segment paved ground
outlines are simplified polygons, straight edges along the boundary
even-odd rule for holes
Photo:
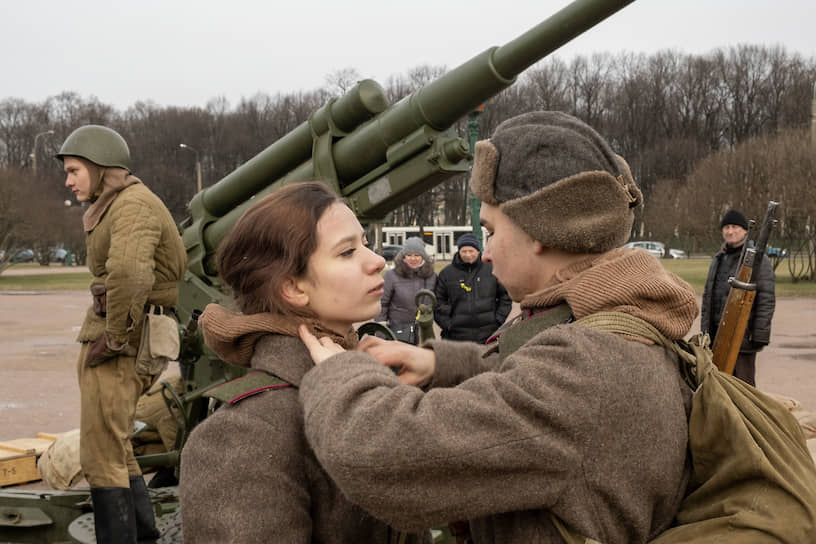
[[[39,294],[0,292],[0,440],[34,437],[37,432],[61,432],[79,427],[79,397],[75,367],[79,349],[74,340],[90,296],[84,291],[66,291]],[[816,411],[816,299],[778,298],[771,344],[758,358],[757,381],[760,389],[797,398],[808,410]],[[811,440],[809,446],[816,453],[816,440]]]
[[[13,266],[2,272],[4,276],[10,276],[50,274],[58,274],[75,273],[88,272],[88,268],[85,266],[66,266],[55,264],[48,266],[24,265]]]

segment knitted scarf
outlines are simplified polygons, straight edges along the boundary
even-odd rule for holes
[[[262,336],[272,333],[298,337],[298,328],[302,323],[318,338],[327,336],[347,350],[353,349],[357,345],[358,339],[356,331],[351,329],[345,335],[341,335],[325,327],[317,319],[281,315],[267,312],[247,315],[231,311],[217,304],[209,304],[199,318],[198,323],[202,330],[205,344],[226,362],[243,367],[249,367],[256,343]]]
[[[140,179],[121,168],[111,167],[105,168],[79,157],[88,169],[91,179],[91,188],[90,188],[92,203],[83,215],[83,225],[85,232],[91,232],[97,225],[108,208],[113,202],[121,190],[133,184],[141,183]]]
[[[557,272],[553,279],[553,284],[536,293],[528,295],[520,302],[521,308],[527,310],[550,307],[566,302],[577,319],[602,311],[623,312],[645,320],[650,323],[669,339],[681,339],[687,334],[698,312],[695,294],[690,285],[672,273],[665,270],[659,261],[644,251],[618,248],[599,255],[592,255]]]

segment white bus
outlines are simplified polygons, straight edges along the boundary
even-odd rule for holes
[[[462,234],[474,232],[471,226],[465,225],[463,226],[431,226],[423,227],[420,233],[420,226],[410,226],[398,227],[394,226],[382,227],[382,244],[387,245],[393,245],[402,246],[407,238],[414,237],[421,237],[426,244],[426,252],[437,261],[451,261],[457,250],[456,242]],[[486,229],[482,228],[482,241],[486,240]]]

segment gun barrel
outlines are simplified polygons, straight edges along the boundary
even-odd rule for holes
[[[202,344],[202,333],[197,330],[196,315],[210,303],[223,303],[230,296],[218,275],[215,259],[217,247],[242,215],[257,199],[291,182],[321,179],[341,193],[361,222],[381,219],[388,212],[453,175],[468,172],[470,152],[468,144],[450,129],[457,121],[513,83],[518,74],[564,44],[635,0],[578,0],[505,45],[488,49],[389,107],[384,90],[373,80],[364,80],[340,98],[330,100],[304,122],[207,189],[200,191],[188,205],[189,216],[179,225],[187,254],[187,271],[179,286],[179,318],[190,321],[182,336],[182,347],[179,359],[185,383],[183,401],[170,389],[165,389],[182,423],[175,450],[179,452],[188,433],[208,412],[206,390],[243,375],[247,370],[222,362]],[[433,305],[421,304],[420,319],[424,338],[433,334]],[[143,462],[178,463],[177,457],[139,459]]]
[[[574,2],[519,37],[498,48],[494,56],[494,61],[497,71],[505,77],[512,77],[520,73],[533,64],[635,0],[613,1],[597,1],[587,0]]]
[[[779,202],[773,201],[769,201],[767,209],[760,230],[755,247],[756,247],[758,253],[764,253],[771,234],[772,229],[776,222],[775,218],[776,210],[779,205]]]
[[[779,206],[779,202],[773,201],[769,201],[768,205],[755,246],[755,261],[751,261],[751,282],[755,281],[759,273],[759,268],[769,240],[773,228],[776,223],[775,216],[777,207]]]
[[[464,141],[445,132],[459,119],[513,83],[518,74],[562,45],[634,1],[630,0],[577,0],[504,46],[490,48],[421,88],[389,108],[381,86],[371,80],[363,81],[341,98],[331,101],[312,115],[309,120],[271,145],[213,186],[196,195],[189,205],[191,214],[184,235],[190,269],[196,275],[213,276],[215,271],[212,261],[213,252],[251,202],[251,198],[270,193],[286,183],[311,179],[325,179],[350,200],[358,216],[370,218],[380,217],[413,196],[454,174],[467,171],[468,148]]]
[[[313,141],[313,130],[325,130],[331,122],[341,131],[352,131],[361,123],[386,109],[388,105],[384,90],[378,83],[370,79],[361,81],[339,99],[331,101],[314,113],[308,121],[301,124],[216,183],[195,197],[202,200],[203,207],[213,216],[220,217],[311,157]]]
[[[387,161],[387,148],[425,125],[441,131],[449,128],[460,118],[513,83],[517,75],[564,44],[634,1],[630,0],[577,0],[522,35],[500,47],[490,48],[420,89],[353,133],[337,142],[333,153],[339,181],[348,183],[360,177]],[[236,206],[311,158],[313,131],[309,122],[302,124],[204,192],[202,196],[205,209],[218,218]],[[344,130],[350,132],[360,123],[386,110],[387,102],[380,86],[372,80],[364,80],[334,104],[329,104],[314,114],[312,122],[327,123],[329,117]]]
[[[352,135],[339,141],[335,148],[335,160],[338,173],[342,179],[351,180],[358,178],[386,161],[389,146],[412,133],[424,124],[441,131],[449,128],[459,119],[504,89],[513,84],[517,75],[567,42],[634,1],[632,0],[577,0],[522,35],[502,46],[488,49],[407,97],[379,116],[376,122],[367,123]]]

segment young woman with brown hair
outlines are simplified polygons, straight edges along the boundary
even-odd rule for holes
[[[239,313],[211,303],[199,319],[206,344],[225,361],[254,369],[247,379],[267,378],[263,384],[246,391],[231,389],[234,396],[193,431],[182,453],[181,474],[182,519],[185,539],[193,542],[398,543],[400,535],[347,500],[319,464],[305,438],[303,412],[297,395],[301,378],[314,364],[296,331],[301,325],[350,349],[357,344],[353,323],[369,320],[379,312],[384,259],[367,249],[364,231],[351,210],[325,185],[318,182],[291,184],[260,200],[241,217],[219,248],[217,258],[219,274],[231,291]],[[430,542],[430,534],[408,535],[404,542]]]

